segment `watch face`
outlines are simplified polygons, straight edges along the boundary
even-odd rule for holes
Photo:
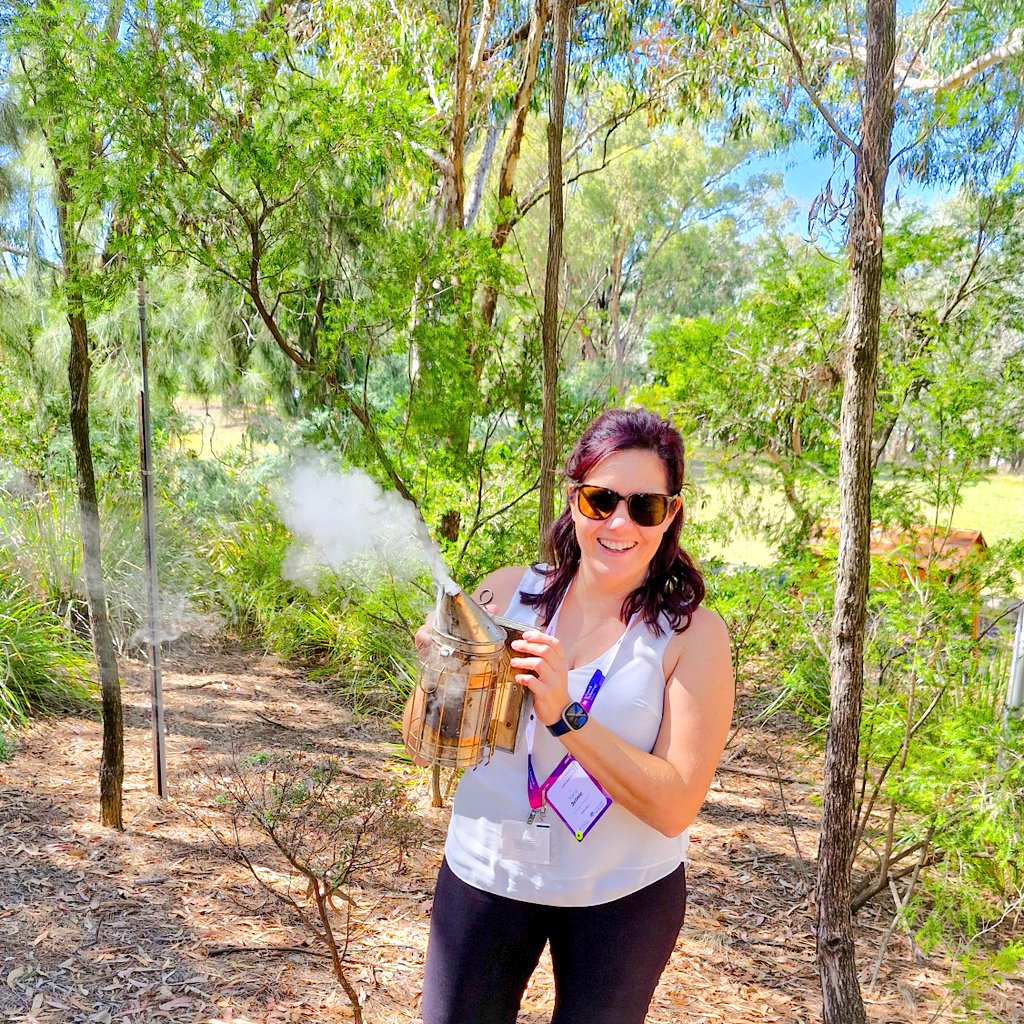
[[[568,726],[575,731],[579,729],[588,721],[588,715],[584,708],[578,703],[574,702],[567,707],[563,713],[563,718]]]

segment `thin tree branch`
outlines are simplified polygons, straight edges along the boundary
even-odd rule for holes
[[[993,66],[1004,63],[1024,53],[1024,28],[1019,27],[1011,31],[1004,42],[966,64],[942,77],[934,75],[918,78],[905,83],[904,88],[911,93],[929,92],[936,93],[949,91],[958,88]]]
[[[62,269],[60,265],[44,258],[35,253],[11,245],[0,238],[0,252],[5,252],[20,258],[33,259],[37,260],[40,264],[54,271],[59,271]]]
[[[771,29],[755,14],[751,6],[742,0],[733,0],[734,5],[765,35],[781,45],[791,56],[798,81],[810,101],[840,141],[855,155],[859,154],[860,147],[841,127],[808,78],[802,55],[794,39],[785,2],[781,6],[786,36],[784,37]]]

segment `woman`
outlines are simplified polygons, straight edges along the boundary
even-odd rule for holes
[[[641,1024],[684,919],[686,830],[704,800],[726,741],[734,702],[729,640],[721,618],[701,606],[704,582],[687,554],[679,548],[683,454],[680,435],[669,423],[644,410],[612,410],[596,418],[567,459],[568,503],[552,530],[553,567],[504,568],[486,577],[476,595],[494,613],[537,626],[513,644],[515,678],[532,692],[532,709],[514,755],[497,751],[487,763],[465,773],[459,783],[433,907],[423,997],[423,1024],[514,1024],[523,993],[544,946],[549,941],[556,989],[552,1024]],[[419,647],[430,642],[426,626],[416,635]]]

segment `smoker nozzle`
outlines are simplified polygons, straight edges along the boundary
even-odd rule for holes
[[[505,632],[486,612],[460,588],[455,594],[449,593],[450,588],[439,587],[433,628],[438,634],[473,644],[505,644]]]

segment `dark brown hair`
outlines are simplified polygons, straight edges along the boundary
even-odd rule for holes
[[[631,450],[651,451],[658,456],[665,469],[669,493],[675,495],[682,489],[684,470],[683,444],[679,432],[667,421],[644,409],[615,409],[601,414],[585,430],[566,460],[565,473],[570,481],[580,484],[600,461],[615,452]],[[649,629],[657,636],[664,632],[658,619],[664,614],[673,632],[684,632],[705,595],[703,578],[690,557],[678,544],[683,515],[681,507],[663,536],[643,583],[625,598],[620,614],[623,621],[628,622],[634,614],[641,613]],[[581,553],[568,503],[552,527],[548,539],[555,563],[547,568],[534,567],[545,579],[542,590],[536,594],[520,593],[523,604],[538,609],[545,625],[550,623],[579,567]]]

